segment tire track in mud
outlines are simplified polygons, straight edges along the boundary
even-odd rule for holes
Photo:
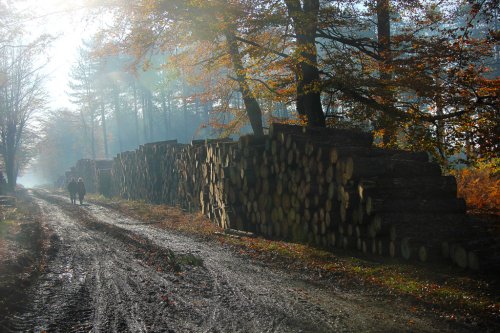
[[[144,302],[141,298],[146,295],[140,283],[132,284],[123,283],[129,272],[153,269],[145,263],[150,257],[138,259],[140,253],[145,251],[145,246],[139,242],[133,243],[126,233],[114,233],[112,238],[108,234],[113,231],[106,228],[97,230],[89,227],[89,221],[77,220],[70,217],[72,213],[67,214],[59,208],[40,200],[38,202],[48,225],[57,236],[53,238],[53,249],[46,270],[32,292],[33,298],[32,307],[14,321],[12,331],[85,332],[91,331],[116,332],[132,331],[136,332],[147,331],[146,323],[141,322],[142,313],[151,313],[143,305],[151,306],[151,302]],[[125,305],[132,300],[142,307]],[[169,327],[164,321],[162,327]],[[126,301],[119,302],[120,297]],[[159,259],[156,254],[153,259]],[[128,289],[122,287],[124,284]],[[153,274],[149,273],[148,278]]]
[[[296,273],[281,271],[236,255],[229,249],[212,242],[199,241],[184,235],[169,232],[130,218],[110,209],[95,205],[74,206],[65,198],[38,191],[37,198],[47,224],[54,232],[53,253],[48,262],[47,269],[31,292],[33,296],[32,306],[17,318],[17,331],[82,332],[357,332],[361,331],[384,332],[418,332],[447,331],[451,329],[428,318],[421,319],[392,305],[381,307],[368,296],[337,289],[333,286],[314,285]],[[411,327],[406,326],[410,320],[414,323]]]

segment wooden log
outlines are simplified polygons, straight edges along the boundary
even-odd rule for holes
[[[390,240],[389,245],[389,255],[392,259],[393,258],[397,257],[398,252],[397,249],[399,248],[400,244],[397,240]]]
[[[219,143],[226,143],[234,141],[230,138],[220,138],[218,139],[208,139],[192,140],[191,143],[192,146],[211,145],[213,145]],[[176,140],[172,140],[168,142],[176,142]]]
[[[418,253],[418,257],[421,262],[434,262],[439,260],[442,259],[441,252],[440,244],[437,242],[426,242],[424,241],[420,247]]]
[[[450,256],[457,265],[462,268],[466,268],[468,267],[474,270],[478,270],[482,267],[484,268],[486,263],[493,264],[495,263],[489,259],[497,257],[500,253],[500,239],[491,237],[481,237],[477,234],[474,238],[471,234],[471,239],[459,242],[453,242],[450,248]]]
[[[365,200],[368,196],[382,198],[404,198],[427,197],[456,197],[457,187],[455,177],[451,176],[439,176],[437,177],[417,177],[413,178],[403,177],[395,178],[391,177],[387,178],[367,179],[363,179],[358,185],[358,193],[361,200]]]
[[[388,256],[390,252],[390,240],[387,238],[377,238],[376,241],[376,245],[377,249],[376,251],[377,255],[382,256]]]
[[[496,247],[488,248],[478,249],[472,250],[467,253],[467,267],[473,270],[479,270],[493,272],[500,270],[500,248]]]
[[[371,148],[371,135],[347,130],[327,130],[285,125],[272,125],[269,137],[243,136],[238,142],[208,141],[193,142],[189,145],[152,143],[144,145],[134,152],[119,154],[114,160],[110,175],[116,180],[116,193],[131,199],[158,200],[190,209],[198,207],[220,226],[243,230],[254,229],[267,237],[288,238],[326,247],[357,247],[373,253],[394,256],[401,238],[412,239],[411,244],[421,242],[418,255],[427,261],[434,248],[430,244],[447,239],[446,231],[455,228],[463,231],[468,228],[460,223],[454,224],[447,220],[441,226],[444,197],[454,201],[449,206],[461,206],[455,198],[456,185],[452,177],[440,177],[440,171],[435,164],[428,163],[427,154]],[[474,255],[481,250],[473,248],[465,251],[472,262],[478,262]],[[436,211],[431,220],[418,210]],[[93,165],[95,170],[102,168],[95,162],[82,162],[80,166]],[[405,211],[406,217],[394,216],[401,209]],[[453,257],[460,257],[456,250],[459,246],[453,245]]]
[[[284,133],[296,136],[311,137],[318,141],[325,143],[325,141],[333,145],[364,146],[368,147],[372,145],[373,141],[373,134],[355,130],[331,128],[307,127],[292,125],[274,123],[270,125],[269,134],[272,137],[277,137],[279,133]]]
[[[397,160],[389,158],[385,159],[381,158],[372,158],[350,157],[341,161],[343,166],[342,179],[343,183],[344,183],[351,179],[357,179],[389,176],[392,177],[420,177],[425,176],[436,177],[441,175],[441,171],[440,167],[437,163],[402,160]]]
[[[453,244],[451,248],[450,249],[450,258],[451,256],[453,262],[457,264],[460,268],[466,268],[468,264],[468,259],[467,252],[465,248],[459,244]]]
[[[359,246],[360,248],[362,253],[367,254],[376,254],[377,252],[377,240],[372,238],[360,238],[360,242]]]
[[[373,134],[371,133],[363,132],[359,130],[344,129],[332,128],[308,127],[304,127],[303,134],[317,138],[328,137],[328,142],[334,145],[340,145],[363,146],[370,147],[373,142]]]
[[[371,238],[367,240],[368,242],[368,249],[369,253],[374,254],[378,253],[377,252],[377,240],[375,238]]]
[[[380,158],[389,158],[403,160],[407,160],[423,162],[429,162],[429,155],[425,152],[412,152],[400,150],[395,150],[385,149],[373,147],[364,147],[356,146],[352,147],[346,146],[340,146],[338,147],[332,147],[329,152],[329,161],[332,163],[336,163],[339,159],[349,157],[358,157],[371,158],[375,157]]]
[[[304,127],[302,126],[277,123],[272,123],[269,128],[269,136],[274,137],[272,138],[277,137],[279,133],[292,134],[298,134],[298,135],[303,133]]]
[[[418,259],[420,248],[422,244],[422,241],[409,237],[403,237],[401,240],[401,255],[403,259],[407,260],[414,259]]]
[[[369,216],[375,213],[392,212],[414,212],[418,213],[422,212],[429,213],[451,213],[464,214],[466,210],[465,200],[461,198],[427,198],[423,199],[419,198],[413,199],[383,199],[368,197],[366,200],[366,212]]]
[[[259,146],[262,150],[263,148],[264,150],[268,140],[269,140],[269,136],[265,135],[261,135],[247,134],[249,135],[244,135],[240,137],[238,143],[238,147],[239,149],[243,149],[248,147],[252,147]]]

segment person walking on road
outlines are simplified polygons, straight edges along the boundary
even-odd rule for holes
[[[78,185],[75,179],[76,178],[72,178],[70,182],[68,183],[67,188],[69,192],[71,201],[72,204],[76,204],[76,197],[78,190]]]
[[[83,204],[83,200],[86,193],[85,184],[84,186],[83,179],[81,178],[79,178],[77,185],[78,193],[80,204],[81,205]]]

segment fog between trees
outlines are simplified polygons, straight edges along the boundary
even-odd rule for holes
[[[132,3],[113,1],[104,5],[97,1],[88,1],[90,15],[109,15],[114,21],[90,39],[84,40],[69,77],[69,92],[73,107],[63,110],[48,110],[36,136],[26,135],[19,142],[39,141],[37,167],[52,181],[80,158],[112,158],[116,153],[133,149],[143,143],[171,139],[187,142],[194,139],[264,132],[271,121],[284,121],[319,126],[354,127],[375,132],[381,146],[428,151],[446,165],[451,156],[463,156],[468,164],[495,157],[498,150],[498,1],[467,2],[403,1],[380,0],[370,3],[355,1],[223,1],[198,2],[145,0]],[[30,156],[25,146],[16,148],[17,157],[10,159],[4,137],[2,144],[5,168],[8,160],[16,160],[16,171],[22,164],[22,156]],[[2,58],[5,64],[7,46],[13,39],[2,40]],[[7,99],[4,93],[2,115],[7,115]],[[11,14],[10,8],[2,2],[2,12]],[[3,15],[4,23],[13,16]],[[9,123],[4,116],[2,126]]]

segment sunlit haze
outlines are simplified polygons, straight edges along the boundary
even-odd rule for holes
[[[25,1],[16,1],[15,6],[29,18],[23,22],[31,38],[35,38],[43,34],[49,34],[55,38],[50,49],[48,49],[42,61],[47,63],[44,72],[48,74],[45,82],[48,95],[48,110],[63,108],[74,108],[67,95],[70,70],[76,59],[79,47],[83,39],[90,37],[98,29],[99,23],[89,19],[87,10],[84,6],[83,1],[71,0],[48,0],[42,1],[29,0]],[[19,179],[19,183],[29,187],[46,182],[40,178],[31,170],[26,170]]]
[[[31,0],[26,1],[17,1],[16,6],[24,12],[33,14],[33,18],[25,21],[25,25],[33,38],[42,34],[50,34],[56,38],[47,54],[49,58],[47,66],[45,70],[49,75],[46,83],[49,96],[49,106],[51,109],[63,107],[71,107],[67,94],[67,88],[71,66],[75,62],[78,52],[78,48],[83,39],[90,37],[97,29],[100,24],[88,18],[87,13],[82,1],[72,0],[47,0],[43,1]]]

